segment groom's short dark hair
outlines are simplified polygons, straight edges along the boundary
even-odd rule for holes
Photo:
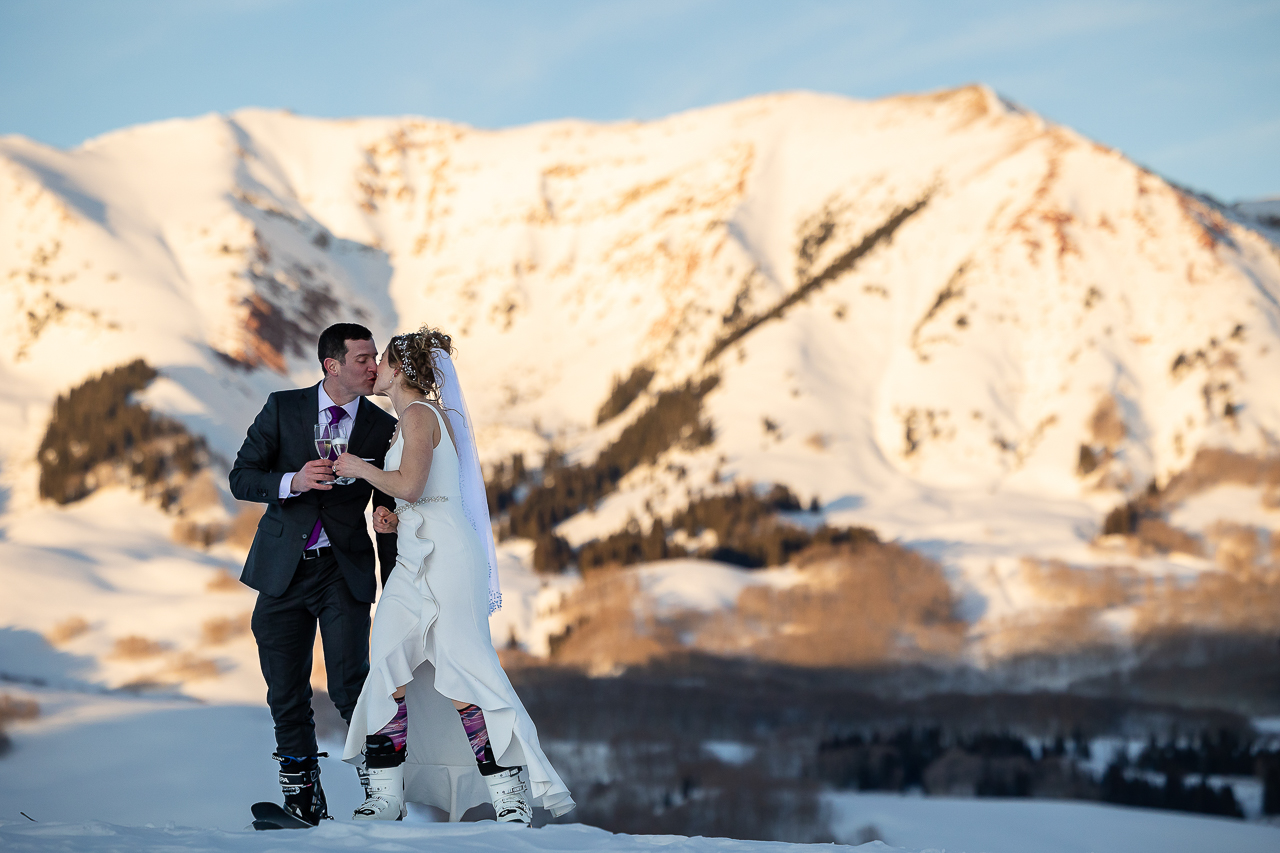
[[[333,358],[344,364],[348,348],[345,341],[352,340],[373,340],[372,332],[362,325],[351,323],[339,323],[330,326],[322,332],[319,338],[317,354],[322,367],[326,359]]]

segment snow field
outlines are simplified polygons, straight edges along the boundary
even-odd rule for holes
[[[852,794],[828,794],[824,799],[832,813],[832,830],[838,842],[853,843],[873,828],[885,842],[910,850],[934,850],[947,853],[1212,853],[1271,853],[1280,848],[1280,828],[1231,820],[1095,804],[1038,800],[978,800],[862,793]]]
[[[580,825],[550,825],[527,833],[491,823],[423,824],[432,817],[415,811],[404,824],[371,826],[343,820],[361,799],[355,772],[335,759],[322,760],[324,786],[336,821],[305,833],[246,831],[249,803],[277,797],[269,715],[264,708],[39,689],[5,688],[41,702],[42,717],[11,726],[14,748],[0,766],[0,845],[14,851],[100,853],[119,851],[325,850],[340,849],[485,851],[493,850],[564,851],[597,850],[631,853],[658,848],[690,852],[797,853],[810,845],[662,836],[623,836]],[[1159,811],[1041,800],[958,799],[869,793],[829,793],[823,799],[834,839],[870,851],[945,851],[963,853],[1266,853],[1280,848],[1280,827]],[[705,747],[716,756],[741,759],[742,744],[710,741]]]
[[[582,825],[554,825],[535,830],[487,823],[422,825],[334,823],[306,831],[240,832],[194,829],[169,824],[162,828],[121,826],[103,822],[84,824],[34,824],[0,821],[0,843],[12,850],[45,853],[174,853],[219,853],[225,851],[348,851],[357,848],[398,853],[486,853],[490,851],[527,851],[531,853],[575,853],[579,851],[601,851],[605,853],[647,853],[657,848],[689,853],[797,853],[812,846],[698,837],[617,835]],[[860,847],[873,853],[908,853],[878,843]],[[823,845],[820,850],[846,849]]]

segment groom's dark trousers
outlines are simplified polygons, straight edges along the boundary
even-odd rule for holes
[[[377,592],[374,544],[368,534],[365,513],[369,503],[393,508],[395,502],[362,480],[326,491],[312,490],[282,501],[279,496],[282,477],[319,458],[314,442],[319,385],[272,394],[250,428],[229,476],[231,490],[236,499],[266,504],[240,580],[260,593],[251,619],[280,754],[298,757],[314,756],[317,749],[311,705],[312,652],[317,624],[321,634],[329,694],[344,720],[349,721],[367,674],[370,609]],[[362,397],[350,433],[348,451],[382,468],[396,420]],[[377,557],[384,581],[395,562],[395,536],[378,534]],[[303,550],[319,518],[332,548],[317,554]]]

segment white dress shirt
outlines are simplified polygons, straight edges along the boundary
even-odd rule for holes
[[[338,435],[349,438],[358,409],[361,397],[356,397],[341,408],[348,414],[334,426]],[[327,409],[335,404],[326,391],[322,381],[318,390],[317,424],[329,424],[330,414]],[[283,475],[279,488],[279,499],[283,500],[297,496],[302,493],[292,491],[291,482],[297,471]],[[314,548],[326,547],[331,544],[323,527]]]

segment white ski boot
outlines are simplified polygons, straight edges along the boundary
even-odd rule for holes
[[[492,801],[497,817],[497,822],[517,822],[531,827],[533,815],[527,798],[528,785],[525,780],[523,767],[503,769],[496,773],[484,777],[489,789]]]
[[[367,794],[365,802],[353,812],[353,820],[378,820],[393,821],[402,820],[407,812],[403,788],[403,763],[405,756],[404,750],[396,751],[389,737],[379,735],[367,736],[365,754],[367,769]]]

